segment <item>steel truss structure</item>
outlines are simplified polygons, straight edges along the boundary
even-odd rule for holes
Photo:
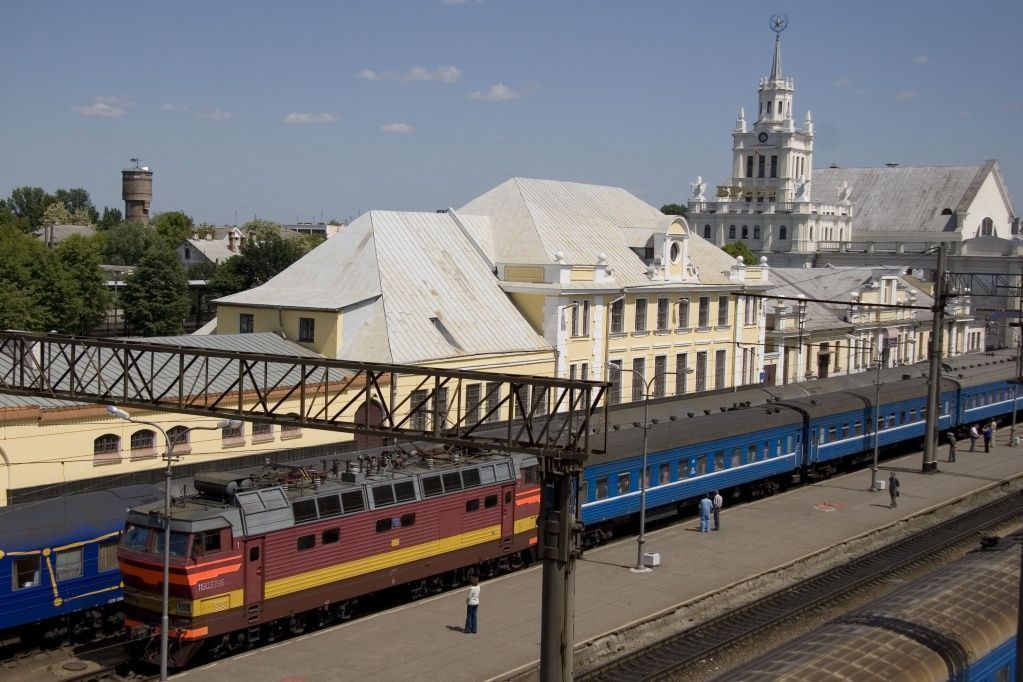
[[[603,398],[609,384],[600,382],[333,360],[316,357],[296,357],[167,345],[147,342],[6,331],[0,333],[0,392],[153,410],[329,430],[408,441],[423,441],[458,447],[524,452],[563,462],[570,471],[606,444],[607,407]]]

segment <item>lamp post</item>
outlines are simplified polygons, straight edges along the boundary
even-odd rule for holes
[[[878,478],[879,433],[880,429],[879,420],[880,415],[879,408],[880,374],[882,366],[881,354],[880,350],[874,341],[868,337],[866,340],[875,351],[876,365],[875,369],[876,373],[875,382],[874,404],[873,427],[873,452],[871,472],[871,486],[867,489],[871,492],[875,492],[879,491]],[[856,337],[847,336],[847,338],[858,340]]]
[[[105,410],[112,416],[129,422],[146,425],[157,429],[163,436],[166,444],[165,499],[163,573],[161,631],[161,642],[160,681],[166,682],[168,673],[168,663],[169,603],[169,572],[171,551],[170,544],[170,524],[172,499],[171,490],[172,467],[174,460],[174,448],[179,439],[194,430],[218,430],[226,428],[238,428],[243,422],[236,420],[223,420],[214,426],[198,426],[190,427],[179,433],[173,440],[159,424],[149,421],[133,419],[129,413],[113,405],[108,405]]]
[[[643,565],[643,550],[645,542],[646,488],[646,482],[648,462],[648,433],[650,424],[648,420],[650,395],[651,386],[658,378],[673,375],[692,373],[692,369],[688,368],[681,372],[661,372],[656,374],[648,381],[639,370],[624,367],[620,370],[631,372],[638,376],[644,387],[644,402],[643,423],[642,467],[640,474],[640,509],[639,532],[637,540],[637,561],[635,567],[631,570],[635,572],[646,572],[651,569]]]
[[[798,299],[797,305],[798,325],[799,325],[798,332],[797,366],[794,373],[794,382],[799,383],[802,372],[803,373],[805,365],[804,360],[803,336],[805,323],[807,314],[807,303],[805,294],[800,293],[796,295]]]

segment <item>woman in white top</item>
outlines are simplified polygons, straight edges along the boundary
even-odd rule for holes
[[[470,578],[470,585],[466,600],[467,606],[464,632],[475,634],[477,631],[477,614],[480,596],[479,578],[474,575]]]

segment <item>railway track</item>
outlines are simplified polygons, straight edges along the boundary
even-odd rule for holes
[[[576,671],[575,680],[646,681],[668,679],[672,675],[760,632],[869,584],[881,577],[909,566],[1001,523],[1018,518],[1023,510],[1023,495],[1015,493],[984,505],[882,548],[695,627],[671,635],[647,647],[596,667]]]

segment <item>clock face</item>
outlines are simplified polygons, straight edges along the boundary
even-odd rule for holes
[[[758,139],[760,143],[766,143],[768,139],[768,135],[766,132],[762,132],[758,134]]]

